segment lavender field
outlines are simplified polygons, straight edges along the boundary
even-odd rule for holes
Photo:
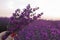
[[[18,32],[18,39],[16,39],[16,40],[20,39],[18,40],[60,40],[60,22],[58,21],[51,21],[41,20],[37,20],[39,21],[35,21],[31,23],[26,27],[22,29],[22,30]],[[20,36],[19,37],[19,35],[20,35]]]
[[[39,19],[41,20],[36,20],[28,25],[28,26],[23,28],[22,30],[18,32],[18,36],[17,37],[18,39],[16,40],[20,39],[18,40],[60,40],[60,21],[55,21],[49,20],[45,20]],[[0,31],[6,31],[7,28],[6,28],[8,21],[6,21],[8,18],[4,20],[4,18],[0,18],[1,19],[0,22],[1,20],[0,25],[1,25],[2,22],[2,25],[5,24],[5,27],[1,26],[3,29],[5,29],[5,30],[1,30],[0,28]],[[3,22],[4,21],[6,22]],[[19,37],[19,35],[20,35],[20,36]]]

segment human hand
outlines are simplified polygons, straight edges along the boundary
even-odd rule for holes
[[[0,35],[0,40],[2,40],[2,38],[6,33],[8,31],[3,31],[5,32],[1,32]],[[8,38],[4,40],[13,40],[15,39],[10,36],[10,35],[7,37]]]

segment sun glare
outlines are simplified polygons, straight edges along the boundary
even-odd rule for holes
[[[14,7],[14,2],[12,1],[8,1],[7,5],[8,9],[13,9]]]

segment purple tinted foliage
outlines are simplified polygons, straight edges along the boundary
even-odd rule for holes
[[[17,34],[17,36],[14,37],[14,40],[60,40],[60,22],[57,22],[57,21],[46,21],[46,20],[42,20],[41,19],[40,20],[38,19],[40,17],[43,15],[43,13],[39,14],[37,16],[33,16],[33,18],[30,18],[30,13],[32,13],[38,9],[39,9],[39,7],[36,8],[32,8],[30,7],[30,4],[28,4],[27,8],[25,10],[23,10],[23,12],[20,14],[20,16],[19,16],[19,13],[20,11],[18,10],[14,13],[13,17],[11,17],[9,22],[9,27],[8,27],[8,30],[10,33],[13,33],[13,32]],[[16,13],[18,11],[18,13]],[[16,14],[18,14],[17,16]],[[17,17],[18,16],[18,17]]]
[[[5,17],[0,17],[0,25],[7,25],[9,20],[9,18]]]

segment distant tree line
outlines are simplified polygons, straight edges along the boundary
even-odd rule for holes
[[[0,34],[2,31],[6,31],[7,30],[7,26],[9,21],[9,18],[4,17],[0,17]]]

